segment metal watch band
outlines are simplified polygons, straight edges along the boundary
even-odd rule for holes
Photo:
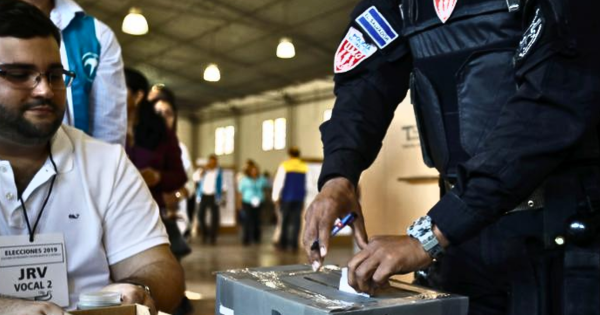
[[[438,259],[442,256],[444,251],[432,230],[432,219],[428,216],[424,216],[414,221],[410,227],[407,228],[407,234],[411,237],[417,239],[422,245],[425,251],[434,259]]]
[[[149,286],[138,282],[125,280],[123,281],[119,281],[119,283],[122,283],[134,285],[139,287],[143,289],[146,294],[151,298],[153,298],[151,291]]]

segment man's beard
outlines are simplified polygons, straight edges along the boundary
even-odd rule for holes
[[[0,103],[0,136],[25,145],[34,145],[48,142],[54,135],[62,123],[62,119],[64,114],[64,109],[62,110],[50,100],[44,99],[39,99],[24,105],[16,111],[12,111]],[[55,117],[54,121],[46,123],[39,123],[35,124],[25,119],[25,112],[35,106],[47,105],[53,109]]]

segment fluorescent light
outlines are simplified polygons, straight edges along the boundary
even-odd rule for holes
[[[122,32],[133,35],[142,35],[147,34],[149,29],[147,21],[145,17],[141,14],[141,10],[134,7],[130,9],[130,10],[128,15],[124,18],[122,25]]]
[[[205,81],[213,82],[217,82],[220,80],[221,76],[220,71],[217,65],[217,64],[212,63],[207,66],[204,72],[203,77]]]
[[[277,57],[284,59],[289,59],[294,57],[295,55],[295,48],[290,38],[281,38],[279,44],[278,44],[276,53]]]

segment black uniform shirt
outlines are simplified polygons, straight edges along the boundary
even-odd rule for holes
[[[545,179],[570,158],[585,136],[596,130],[600,114],[600,44],[600,20],[593,17],[593,12],[600,12],[600,5],[598,0],[565,1],[561,0],[539,0],[540,15],[531,14],[525,23],[543,23],[541,33],[533,42],[528,29],[524,34],[524,39],[515,55],[517,93],[504,105],[497,124],[478,153],[457,167],[457,185],[428,212],[430,216],[451,243],[461,243],[517,205],[543,183]],[[335,93],[337,97],[331,119],[321,126],[325,159],[319,182],[319,188],[329,179],[340,176],[348,179],[356,185],[362,171],[369,167],[377,155],[396,108],[407,92],[409,77],[413,65],[407,40],[401,36],[386,48],[377,52],[348,72],[335,74]],[[402,33],[398,0],[368,0],[362,2],[351,15],[353,20],[374,4],[398,33]],[[360,29],[353,21],[350,27]],[[565,10],[556,9],[563,5]]]

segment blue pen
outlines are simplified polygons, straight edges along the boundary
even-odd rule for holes
[[[353,222],[357,218],[357,214],[353,212],[347,215],[342,219],[335,224],[331,232],[331,236],[333,237],[334,236],[345,227]],[[310,250],[319,250],[319,243],[318,239],[316,240],[315,240],[311,246]]]

